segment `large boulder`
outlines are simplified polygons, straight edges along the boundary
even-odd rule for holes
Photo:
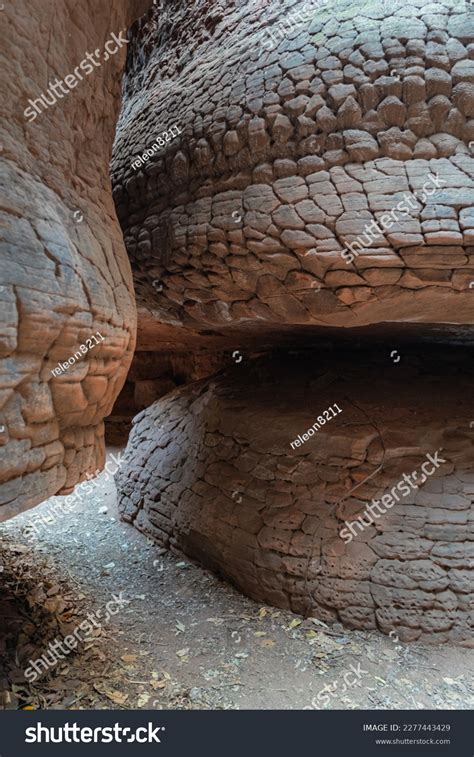
[[[314,357],[262,359],[240,364],[217,376],[190,384],[162,398],[135,418],[123,465],[116,475],[122,517],[164,546],[180,551],[213,569],[256,600],[361,629],[378,628],[406,640],[473,644],[474,445],[473,441],[474,407],[469,355],[462,350],[430,348],[425,344],[422,350],[405,347],[391,362],[386,350],[352,352],[347,344],[340,359],[322,348]]]

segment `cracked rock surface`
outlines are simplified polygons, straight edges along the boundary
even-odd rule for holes
[[[348,328],[389,321],[440,324],[472,323],[472,291],[468,286],[474,278],[474,158],[469,145],[474,139],[474,14],[451,2],[366,2],[332,3],[316,10],[291,0],[256,8],[250,4],[176,1],[134,29],[125,81],[125,99],[117,131],[112,168],[115,200],[134,274],[138,303],[155,310],[157,339],[162,325],[235,329],[249,324],[265,333],[277,325],[329,325]],[[340,253],[363,237],[367,226],[384,217],[390,221],[375,238],[370,235],[351,264]],[[176,123],[183,132],[154,152],[155,138]],[[147,150],[151,153],[140,168],[132,168],[132,162]],[[411,198],[406,210],[387,216],[405,198]],[[439,177],[435,189],[428,177]]]
[[[2,249],[0,299],[1,336],[0,341],[0,520],[6,519],[57,493],[67,491],[104,463],[103,418],[109,413],[125,379],[134,348],[136,319],[130,268],[112,200],[108,164],[120,101],[120,80],[125,58],[125,47],[99,65],[74,88],[57,97],[46,95],[50,107],[40,104],[40,112],[33,121],[23,115],[29,100],[37,100],[55,80],[66,78],[94,47],[101,51],[110,34],[125,29],[147,5],[143,0],[98,7],[95,2],[20,0],[0,13],[4,45],[2,107],[5,112],[1,174],[3,189],[0,229]],[[67,363],[67,370],[53,374],[58,362]],[[90,339],[98,331],[104,339],[95,344]]]
[[[116,476],[122,516],[161,543],[205,563],[257,600],[359,629],[394,630],[402,639],[472,644],[472,540],[473,496],[472,396],[466,353],[423,345],[408,352],[395,372],[375,353],[346,349],[336,358],[330,350],[325,361],[311,338],[331,339],[337,331],[400,333],[416,325],[419,335],[467,343],[472,336],[474,263],[474,13],[454,2],[331,2],[317,8],[288,0],[281,3],[193,2],[176,1],[134,26],[112,163],[114,197],[132,268],[147,350],[174,340],[178,350],[193,348],[193,336],[226,351],[222,339],[249,350],[280,340],[287,353],[253,360],[169,392],[135,417],[125,464]],[[341,530],[364,513],[368,502],[384,494],[441,447],[446,461],[437,472],[346,544]],[[290,446],[335,401],[344,411],[298,447]],[[159,136],[176,125],[182,131],[159,144]],[[157,383],[142,387],[157,397],[163,393]],[[308,359],[296,355],[306,335]]]
[[[124,465],[116,475],[122,517],[163,545],[184,552],[225,577],[254,599],[329,621],[339,621],[352,628],[394,631],[404,641],[473,643],[473,597],[474,447],[469,422],[474,415],[468,354],[448,350],[440,369],[438,350],[423,353],[404,354],[403,365],[386,367],[386,358],[358,352],[351,365],[322,352],[315,358],[287,360],[264,358],[181,388],[154,403],[135,418]],[[364,514],[371,499],[379,501],[410,472],[418,470],[418,482],[371,521]],[[296,448],[290,445],[336,402],[342,411]],[[367,526],[349,542],[344,537],[343,526],[363,515]],[[423,481],[419,466],[438,450],[443,462]],[[455,382],[464,402],[443,389]],[[372,366],[374,382],[367,382],[367,364]]]

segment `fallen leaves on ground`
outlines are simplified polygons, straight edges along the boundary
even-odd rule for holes
[[[92,634],[78,642],[77,647],[46,670],[34,682],[25,677],[25,669],[48,652],[50,644],[74,632],[92,609],[80,587],[71,576],[59,578],[51,559],[35,552],[31,547],[16,543],[4,534],[1,545],[3,569],[2,574],[2,597],[0,601],[0,616],[2,620],[2,633],[0,641],[0,654],[2,658],[2,669],[0,673],[0,709],[57,709],[84,706],[91,708],[104,703],[104,696],[116,705],[123,705],[129,696],[118,689],[101,686],[100,677],[107,675],[107,656],[99,646],[108,638],[106,627],[95,628]]]

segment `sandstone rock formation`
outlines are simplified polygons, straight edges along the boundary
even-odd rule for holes
[[[473,494],[472,395],[464,354],[439,347],[428,362],[426,336],[448,341],[469,340],[473,321],[474,240],[474,15],[467,6],[445,0],[428,5],[420,2],[269,3],[257,9],[250,3],[193,3],[177,0],[155,16],[155,25],[142,21],[134,29],[112,165],[114,196],[134,275],[143,345],[135,360],[135,376],[148,349],[177,350],[182,360],[190,350],[213,347],[221,367],[233,349],[246,350],[244,364],[177,389],[136,416],[125,463],[116,479],[124,518],[160,541],[207,564],[259,600],[363,628],[396,629],[401,638],[472,643],[472,557],[470,551]],[[447,461],[442,469],[346,546],[341,527],[441,446]],[[349,328],[357,335],[401,335],[417,325],[411,335],[423,345],[395,369],[383,345],[384,357],[345,348],[337,359],[330,352],[321,369],[322,342]],[[300,448],[289,444],[335,401],[345,410]],[[258,350],[278,351],[278,359],[250,360]],[[158,381],[143,386],[158,398],[163,393]],[[159,137],[176,125],[182,131],[160,143]],[[134,382],[135,407],[140,396],[140,380]],[[306,365],[297,354],[303,350],[310,356]]]
[[[160,324],[175,325],[177,342],[183,327],[241,333],[247,323],[264,335],[276,327],[320,324],[347,328],[382,322],[473,323],[473,302],[469,285],[474,277],[473,155],[474,125],[474,15],[465,5],[445,0],[428,5],[420,1],[326,3],[323,8],[290,0],[256,9],[252,3],[192,3],[176,0],[157,16],[156,27],[144,22],[134,33],[125,84],[125,101],[118,127],[112,166],[114,195],[134,273],[138,303],[154,310],[159,340]],[[158,150],[152,149],[158,136],[177,123],[182,132]],[[360,238],[367,240],[351,264],[345,261],[341,252]],[[365,239],[366,228],[376,220],[383,232]],[[134,160],[148,150],[150,154],[142,168],[131,167]],[[304,4],[306,16],[295,15]],[[436,187],[428,177],[440,179]]]
[[[345,360],[324,351],[305,359],[263,358],[170,393],[135,418],[124,465],[116,477],[123,517],[162,544],[181,551],[207,565],[255,599],[329,621],[337,620],[353,628],[393,631],[402,639],[474,645],[474,551],[474,442],[470,425],[474,415],[471,363],[463,351],[425,346],[403,352],[403,365],[388,364],[385,351],[348,353]],[[372,499],[387,505],[386,514],[373,514],[372,524],[365,508]],[[324,425],[302,443],[290,445],[317,421]],[[323,412],[335,402],[342,412],[323,423]],[[366,528],[351,527],[355,538],[349,539],[346,526],[363,516]],[[440,465],[428,464],[424,483],[421,466],[430,454]],[[384,500],[399,482],[398,499]],[[403,474],[413,473],[411,486],[403,485]]]
[[[136,319],[131,273],[112,199],[108,166],[120,100],[120,84],[127,46],[105,57],[104,46],[114,32],[116,36],[150,5],[143,0],[102,4],[85,1],[20,0],[6,4],[0,15],[4,52],[2,59],[3,157],[1,170],[3,190],[1,233],[2,249],[0,292],[1,331],[0,418],[0,521],[59,492],[65,492],[104,463],[103,422],[123,384],[134,349]],[[93,65],[85,56],[95,50],[99,54]],[[59,362],[68,364],[66,370],[52,372]],[[95,344],[91,339],[97,331],[104,337]]]
[[[126,28],[151,4],[137,0],[100,10],[92,1],[21,2],[0,12],[0,23],[8,25],[3,100],[8,110],[2,173],[6,194],[2,232],[0,445],[0,520],[68,489],[102,465],[104,424],[125,381],[134,350],[137,304],[139,350],[113,413],[117,430],[139,409],[117,484],[124,517],[157,539],[208,564],[255,598],[360,628],[396,629],[402,638],[472,643],[472,506],[473,500],[472,393],[464,349],[441,345],[472,340],[474,304],[474,12],[452,0],[412,0],[305,3],[294,0],[261,4],[216,0],[164,0],[132,27],[111,168],[114,206],[108,170],[126,46],[104,57],[106,39]],[[341,527],[441,446],[447,462],[416,491],[346,544]],[[338,339],[344,330],[358,339],[410,333],[420,346],[407,349],[402,365],[389,363],[387,345],[366,352]],[[50,88],[52,73],[63,80],[73,73],[80,80],[31,119],[35,99]],[[343,411],[299,446],[290,443],[335,402]],[[236,349],[245,351],[245,362],[212,377]],[[86,54],[94,48],[101,62],[81,77]],[[338,356],[323,349],[328,342],[341,345]],[[33,22],[39,30],[35,44],[30,43]]]

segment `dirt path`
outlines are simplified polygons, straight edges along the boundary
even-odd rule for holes
[[[102,473],[95,488],[73,511],[42,527],[34,546],[25,536],[25,527],[62,498],[54,498],[0,527],[3,594],[0,601],[0,654],[6,655],[6,665],[0,675],[5,707],[142,708],[292,709],[305,707],[350,709],[369,708],[389,709],[474,708],[474,652],[463,648],[405,645],[377,633],[347,631],[254,603],[188,560],[160,550],[132,527],[117,520],[114,482]],[[73,632],[91,611],[96,622],[84,641],[33,683],[24,683],[23,668],[48,650],[48,642]],[[121,597],[128,602],[121,607],[112,599]],[[107,602],[114,613],[106,623]]]

